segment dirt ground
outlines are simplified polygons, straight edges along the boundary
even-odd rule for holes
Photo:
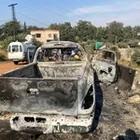
[[[24,64],[25,63],[19,63],[19,65],[15,65],[13,62],[9,61],[4,61],[6,62],[0,62],[0,74],[2,74],[9,71],[14,70],[16,68],[22,67]]]

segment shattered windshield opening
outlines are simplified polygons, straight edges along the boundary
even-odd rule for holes
[[[41,62],[57,61],[82,61],[83,57],[83,55],[81,51],[78,47],[75,47],[71,48],[44,48],[39,51],[37,58],[38,61]]]
[[[100,60],[105,60],[110,62],[114,62],[115,60],[115,54],[111,52],[107,51],[103,51],[99,52],[98,56],[95,57]]]

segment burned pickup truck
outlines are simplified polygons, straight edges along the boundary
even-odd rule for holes
[[[37,50],[34,59],[33,63],[23,67],[10,72],[4,74],[0,76],[0,111],[7,112],[15,113],[10,120],[10,124],[12,129],[18,131],[37,131],[45,133],[72,133],[76,132],[81,133],[87,132],[91,130],[94,114],[95,98],[94,75],[94,71],[92,67],[90,58],[86,53],[82,47],[78,44],[71,42],[65,41],[53,41],[45,44]]]

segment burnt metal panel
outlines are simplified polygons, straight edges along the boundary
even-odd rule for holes
[[[5,111],[14,112],[19,113],[17,112],[34,113],[54,113],[59,114],[59,113],[63,114],[72,115],[76,115],[77,111],[77,99],[78,93],[77,89],[78,85],[77,84],[77,80],[58,80],[52,79],[54,80],[39,79],[33,78],[35,79],[21,78],[0,78],[1,83],[0,86],[0,111]]]
[[[118,74],[117,72],[118,76],[118,80],[117,84],[119,89],[122,90],[131,90],[132,85],[134,80],[135,74],[136,71],[134,69],[120,65],[118,65]]]
[[[41,78],[42,77],[40,72],[37,66],[38,65],[34,63],[32,64],[28,64],[28,65],[21,68],[16,69],[7,73],[3,74],[2,77],[19,77],[34,78]]]

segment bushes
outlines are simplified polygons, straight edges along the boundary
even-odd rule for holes
[[[140,49],[135,49],[133,54],[132,57],[132,61],[138,65],[140,65]]]
[[[42,43],[34,39],[33,42],[34,45],[38,47],[39,47],[43,44]]]
[[[8,36],[8,37],[0,41],[0,45],[2,49],[7,49],[8,45],[12,42],[14,41],[13,36]],[[22,33],[21,33],[16,36],[16,40],[21,41],[19,42],[25,41],[25,38],[26,34]]]
[[[128,48],[128,44],[123,42],[119,42],[118,45],[119,48]]]
[[[7,59],[7,55],[5,50],[0,49],[0,61],[3,61]]]
[[[96,44],[95,40],[89,40],[85,42],[78,42],[82,45],[80,46],[83,46],[87,53],[92,54],[94,53],[95,47],[95,42]]]
[[[8,37],[7,39],[2,39],[4,40],[0,41],[0,45],[2,49],[7,49],[7,48],[9,44],[12,40],[12,37]]]

